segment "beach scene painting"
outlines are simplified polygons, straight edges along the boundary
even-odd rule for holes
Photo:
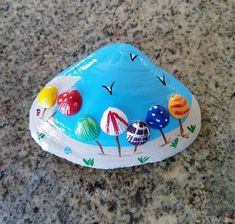
[[[109,45],[99,49],[82,60],[74,64],[58,74],[41,90],[32,105],[30,112],[30,127],[31,133],[36,142],[45,150],[56,155],[81,165],[94,168],[108,169],[145,164],[163,160],[187,148],[196,138],[200,130],[201,120],[200,108],[196,99],[183,83],[161,68],[157,66],[140,50],[129,44],[118,43]],[[65,149],[71,149],[71,153],[65,153]],[[45,137],[39,140],[38,133]]]

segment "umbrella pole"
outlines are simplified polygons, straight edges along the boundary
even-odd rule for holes
[[[181,119],[179,119],[180,132],[181,136],[184,136],[184,131]]]
[[[41,118],[43,119],[46,109],[47,108],[43,108],[43,110]]]
[[[167,144],[167,140],[161,128],[159,129],[163,138],[165,142],[165,144]]]
[[[134,153],[136,153],[138,145],[135,145],[134,149]]]
[[[95,140],[96,144],[98,145],[100,149],[102,154],[104,155],[103,147],[102,147],[101,143],[97,140]]]
[[[47,123],[49,119],[50,120],[53,116],[54,118],[54,116],[57,112],[56,109],[53,114],[47,119]]]
[[[121,149],[120,145],[119,138],[120,137],[116,136],[116,140],[118,148],[119,157],[121,157]]]

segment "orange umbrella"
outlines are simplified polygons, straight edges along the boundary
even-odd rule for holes
[[[184,97],[178,94],[175,94],[169,99],[168,104],[168,109],[170,114],[175,118],[179,120],[180,131],[180,135],[183,137],[187,137],[187,134],[184,133],[184,131],[182,123],[182,119],[189,115],[190,110],[190,106],[187,101]]]

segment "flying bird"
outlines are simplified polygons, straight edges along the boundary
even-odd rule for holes
[[[130,52],[130,57],[132,61],[133,62],[136,58],[138,55],[132,55]]]
[[[106,89],[110,94],[111,95],[112,95],[112,91],[115,81],[112,81],[114,82],[110,85],[112,86],[108,86],[102,85],[102,87]]]
[[[156,76],[161,82],[163,85],[166,85],[165,77],[164,73],[162,77],[162,78],[157,75]]]

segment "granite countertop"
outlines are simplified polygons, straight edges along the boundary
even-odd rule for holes
[[[233,66],[234,7],[233,0],[188,1],[133,1],[129,0],[93,1],[19,1],[6,0],[0,4],[0,62],[1,66],[0,77],[0,147],[1,151],[0,164],[0,223],[155,223],[171,224],[178,223],[235,223],[235,174],[234,145],[235,127],[235,76]],[[110,42],[128,42],[143,50],[156,63],[174,75],[194,93],[200,104],[202,112],[202,129],[196,141],[185,151],[167,160],[153,164],[131,168],[106,171],[85,168],[56,157],[41,150],[31,137],[28,128],[29,109],[38,92],[56,73],[100,47]]]

